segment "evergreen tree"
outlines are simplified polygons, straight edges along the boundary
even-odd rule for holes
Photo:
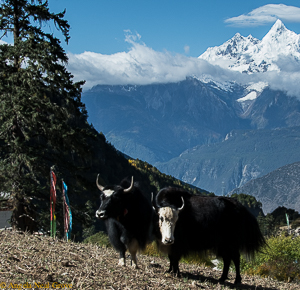
[[[89,133],[85,126],[87,117],[85,108],[81,101],[81,89],[83,82],[76,83],[72,82],[72,75],[66,70],[67,56],[60,44],[60,40],[51,33],[44,32],[42,28],[44,24],[54,25],[62,34],[65,41],[69,42],[69,24],[64,18],[65,12],[56,14],[49,11],[48,1],[36,0],[2,0],[0,8],[0,37],[10,34],[13,38],[13,45],[5,44],[0,45],[0,168],[0,192],[9,192],[13,203],[12,225],[17,228],[33,230],[37,224],[37,215],[45,205],[49,203],[49,174],[50,166],[58,163],[64,166],[77,166],[70,163],[70,156],[75,159],[82,154],[87,154],[86,137]]]
[[[256,217],[260,216],[259,215],[260,213],[263,217],[262,207],[262,204],[259,200],[258,202],[254,196],[253,196],[241,193],[242,194],[233,193],[231,196],[231,197],[236,199],[243,205],[248,208],[249,211]]]

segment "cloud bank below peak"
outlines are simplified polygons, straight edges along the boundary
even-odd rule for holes
[[[248,75],[212,64],[203,59],[177,54],[173,54],[167,51],[159,52],[145,45],[141,40],[140,35],[127,34],[124,40],[131,45],[127,52],[121,52],[110,55],[106,55],[92,52],[86,52],[79,54],[68,54],[69,60],[67,69],[73,74],[75,81],[86,80],[84,90],[87,90],[96,85],[144,85],[156,83],[163,83],[178,82],[183,80],[190,76],[194,76],[198,78],[209,77],[218,82],[236,82],[242,84],[263,82],[267,82],[272,89],[286,91],[289,95],[296,96],[300,96],[300,64],[295,62],[293,58],[285,57],[279,58],[277,64],[281,71],[273,71]]]
[[[167,51],[161,52],[156,51],[149,47],[139,41],[140,37],[127,35],[125,39],[131,46],[128,52],[121,52],[110,55],[105,55],[98,53],[90,52],[86,52],[79,54],[68,54],[69,59],[68,68],[74,76],[75,81],[86,80],[85,89],[90,88],[95,85],[100,84],[114,85],[131,84],[142,85],[154,83],[162,83],[177,82],[183,80],[188,76],[206,74],[213,75],[221,81],[225,74],[223,69],[214,66],[203,60],[179,54],[173,54]]]

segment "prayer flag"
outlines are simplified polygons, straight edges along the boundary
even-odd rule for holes
[[[286,214],[286,219],[288,228],[289,226],[289,218],[287,212]]]
[[[55,189],[56,182],[56,178],[55,174],[51,169],[50,172],[50,212],[50,235],[51,237],[55,237],[56,233],[56,219],[55,212],[56,194],[56,187]]]
[[[69,240],[71,238],[72,224],[72,215],[69,200],[67,193],[67,185],[66,185],[63,180],[63,189],[64,207],[64,227],[66,238],[66,240]]]

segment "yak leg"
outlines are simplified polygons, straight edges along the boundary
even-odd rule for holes
[[[138,269],[137,260],[137,259],[136,255],[139,248],[139,245],[137,240],[136,239],[132,239],[129,243],[128,245],[128,249],[131,256],[131,261],[133,268]]]
[[[220,282],[224,282],[227,278],[228,280],[228,273],[231,261],[231,259],[234,263],[236,271],[236,278],[234,284],[239,284],[241,283],[240,266],[240,255],[239,250],[235,249],[230,249],[232,250],[228,250],[226,254],[223,253],[222,257],[224,262],[223,272],[221,277],[219,280]]]
[[[169,257],[170,265],[168,272],[174,274],[174,276],[180,277],[179,264],[180,256],[175,254],[169,254],[168,257]]]
[[[126,266],[125,254],[125,250],[124,252],[120,252],[119,260],[118,265],[121,266]]]
[[[113,246],[119,253],[119,261],[118,265],[123,266],[125,266],[126,265],[125,258],[126,247],[124,243],[121,241],[120,237],[115,238],[117,239],[110,239],[110,241]]]
[[[110,241],[115,250],[119,252],[120,256],[119,257],[119,261],[118,265],[122,266],[126,265],[125,261],[125,257],[126,247],[125,245],[127,240],[126,237],[126,231],[122,225],[118,222],[113,219],[108,219],[106,223],[106,226]]]
[[[235,266],[236,272],[236,278],[234,284],[239,284],[241,283],[240,266],[240,254],[238,250],[236,251],[234,251],[232,258],[233,261]]]
[[[223,272],[221,278],[218,280],[222,283],[226,280],[228,279],[228,274],[231,261],[231,259],[228,255],[224,255],[222,256],[224,265],[223,268]]]

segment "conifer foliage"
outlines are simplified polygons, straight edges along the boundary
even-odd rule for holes
[[[65,41],[69,42],[69,23],[64,19],[65,11],[57,14],[49,12],[48,1],[36,0],[2,0],[0,8],[0,37],[9,36],[13,37],[13,44],[0,44],[0,191],[10,193],[13,204],[13,226],[25,230],[34,230],[37,224],[37,213],[45,204],[45,200],[49,201],[49,189],[48,184],[50,166],[57,163],[64,164],[64,166],[76,166],[69,163],[70,155],[74,159],[87,153],[86,138],[89,132],[86,120],[87,116],[84,105],[81,101],[81,88],[84,82],[74,83],[71,74],[66,70],[67,56],[60,44],[60,40],[52,33],[44,32],[43,28],[57,29],[62,35]]]

